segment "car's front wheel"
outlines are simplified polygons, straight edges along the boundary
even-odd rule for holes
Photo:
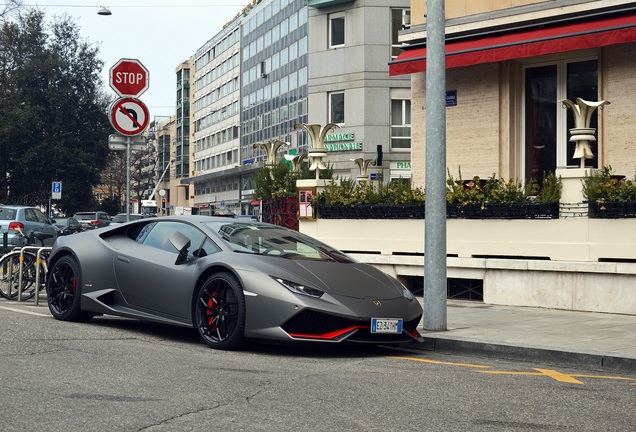
[[[86,321],[92,318],[93,315],[81,310],[81,293],[82,279],[80,269],[76,259],[70,256],[64,256],[54,263],[48,274],[46,284],[46,289],[49,309],[54,318],[65,321]]]
[[[211,347],[217,349],[232,350],[244,346],[246,341],[244,336],[245,324],[245,298],[239,281],[232,273],[222,272],[209,277],[198,292],[195,301],[195,325],[202,339]]]

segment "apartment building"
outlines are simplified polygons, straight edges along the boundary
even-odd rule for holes
[[[352,159],[362,158],[382,163],[375,166],[371,165],[368,170],[372,179],[384,182],[411,177],[410,163],[411,159],[411,83],[408,75],[389,76],[388,62],[402,52],[398,34],[410,17],[409,0],[369,0],[343,1],[309,0],[309,122],[324,125],[331,123],[340,126],[327,136],[325,142],[328,155],[327,160],[334,168],[336,176],[354,178],[361,174]]]

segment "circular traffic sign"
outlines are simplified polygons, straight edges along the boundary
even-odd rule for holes
[[[150,116],[147,106],[141,101],[135,98],[122,98],[114,102],[111,109],[110,118],[111,125],[121,134],[127,136],[131,136],[138,135],[144,131],[148,125]]]
[[[128,96],[137,97],[149,88],[149,72],[143,64],[139,60],[133,59],[124,59],[119,60],[110,70],[110,87],[120,96]]]

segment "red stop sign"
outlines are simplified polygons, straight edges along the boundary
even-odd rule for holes
[[[138,60],[134,59],[120,59],[110,70],[110,86],[119,96],[129,96],[136,97],[142,94],[149,86],[149,73],[145,66]]]

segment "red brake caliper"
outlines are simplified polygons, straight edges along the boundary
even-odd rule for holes
[[[216,299],[217,294],[216,290],[210,297],[207,302],[207,306],[210,308],[206,311],[208,325],[210,326],[212,331],[216,330],[216,324],[213,325],[213,324],[215,317],[212,311],[215,307],[216,303],[214,300]]]

